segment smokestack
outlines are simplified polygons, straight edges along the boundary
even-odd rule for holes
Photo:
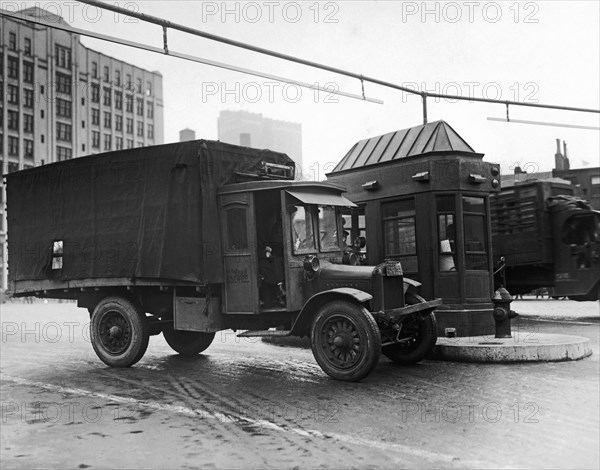
[[[566,141],[563,141],[563,153],[565,158],[568,158],[567,151],[567,146]]]
[[[561,152],[560,139],[557,138],[556,141],[557,145],[557,149],[556,154],[560,154]]]
[[[563,160],[564,169],[567,170],[571,169],[570,168],[570,162],[567,155],[567,146],[566,141],[563,140],[564,157]]]
[[[565,168],[565,159],[561,152],[561,144],[560,139],[556,139],[557,148],[555,156],[555,169],[558,170],[563,170],[568,168]]]

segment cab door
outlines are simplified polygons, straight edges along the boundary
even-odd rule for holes
[[[254,209],[252,193],[223,194],[220,200],[223,256],[225,280],[224,285],[224,312],[231,314],[251,314],[258,313],[258,278],[255,253],[256,247],[256,231],[254,225]]]

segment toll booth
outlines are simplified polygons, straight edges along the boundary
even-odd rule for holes
[[[359,206],[344,213],[345,235],[355,250],[361,250],[357,259],[369,264],[375,264],[389,259],[400,260],[406,276],[421,282],[420,293],[424,298],[441,298],[444,304],[436,310],[439,334],[444,335],[447,328],[455,328],[457,337],[494,333],[492,297],[493,293],[493,266],[490,217],[490,194],[500,190],[500,165],[481,161],[484,155],[476,152],[447,122],[439,121],[362,140],[355,144],[327,177],[328,181],[347,187],[347,197]]]

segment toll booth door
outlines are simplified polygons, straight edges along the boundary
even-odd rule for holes
[[[251,193],[239,193],[221,196],[221,206],[222,240],[225,278],[224,287],[224,312],[231,314],[249,314],[258,313],[258,284],[257,271],[254,252],[256,247],[255,232],[253,225],[254,216],[253,199]]]

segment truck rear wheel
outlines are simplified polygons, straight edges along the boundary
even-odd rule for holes
[[[130,300],[122,297],[107,297],[99,302],[95,308],[91,320],[91,333],[92,345],[97,355],[105,364],[115,367],[128,367],[138,362],[143,356],[148,346],[149,338],[149,328],[145,313]]]
[[[414,364],[422,360],[434,347],[437,341],[437,325],[434,313],[432,311],[422,319],[414,315],[403,320],[400,338],[408,341],[399,344],[395,344],[383,347],[382,352],[386,357],[395,362],[402,364]],[[406,305],[412,305],[427,302],[421,296],[409,293],[405,295]]]
[[[193,356],[202,352],[208,348],[214,339],[215,333],[208,333],[188,331],[175,330],[172,324],[164,326],[163,331],[163,335],[166,341],[173,350],[184,356]]]
[[[311,345],[314,357],[324,372],[335,379],[345,381],[358,381],[368,375],[377,364],[381,353],[381,338],[379,330],[373,316],[361,305],[347,301],[340,300],[325,304],[318,312],[313,323],[311,335]]]

